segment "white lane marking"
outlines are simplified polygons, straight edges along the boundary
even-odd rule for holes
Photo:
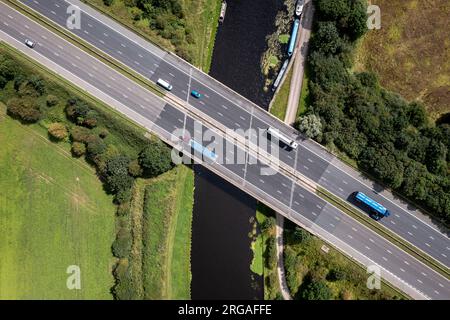
[[[222,105],[222,108],[227,109],[228,109],[228,107],[224,105]]]
[[[348,182],[344,180],[341,181],[345,184],[348,185]]]
[[[299,205],[301,205],[296,201],[294,201],[294,204]]]
[[[175,75],[174,74],[169,72],[169,75],[173,77],[175,77]]]
[[[347,236],[351,239],[353,239],[353,237],[352,236],[348,234]]]
[[[435,290],[434,291],[438,296],[440,294],[439,291]]]
[[[434,240],[434,237],[433,236],[429,236],[430,239],[433,240]]]
[[[382,259],[386,261],[388,261],[388,259],[387,258],[383,256]]]
[[[261,183],[265,183],[263,179],[259,179],[259,180]]]
[[[344,192],[344,190],[340,187],[337,189],[341,192]]]
[[[357,232],[357,229],[353,227],[352,226],[352,230],[355,232]]]
[[[98,40],[103,44],[104,44],[106,43],[102,40]]]
[[[370,247],[366,246],[364,247],[368,250],[370,250]]]
[[[413,236],[413,234],[412,233],[408,231],[407,233],[411,236]]]
[[[409,262],[405,260],[404,263],[407,265],[409,265]]]
[[[108,34],[107,33],[103,33],[104,36],[107,37],[108,37]]]
[[[392,252],[388,249],[385,250],[390,254],[392,254]]]
[[[330,223],[330,226],[334,228],[336,226],[334,224]]]
[[[423,284],[423,282],[419,279],[416,280],[420,283]]]
[[[394,226],[396,224],[395,221],[391,220],[390,221]]]
[[[303,169],[304,167],[306,170],[310,170],[309,169],[307,166],[303,165]]]
[[[277,190],[277,193],[281,194],[283,193],[279,190]]]
[[[8,16],[8,18],[12,19],[14,18],[10,15],[6,15]]]
[[[240,116],[240,119],[244,121],[246,120],[246,118],[242,116]]]
[[[425,272],[421,272],[422,275],[426,277],[427,275]]]
[[[369,238],[369,241],[373,243],[375,243],[375,241],[371,238]]]
[[[205,104],[203,101],[199,101],[200,104],[204,106]]]
[[[398,218],[401,217],[397,214],[393,214]]]
[[[316,205],[316,207],[320,210],[323,208],[319,205]]]
[[[413,224],[412,227],[415,229],[417,229],[417,226]]]
[[[46,40],[47,40],[47,37],[44,35],[41,36],[41,37]]]
[[[89,32],[87,30],[83,30],[85,34],[89,34]]]
[[[406,271],[402,268],[399,269],[403,272],[404,272]]]
[[[431,247],[431,245],[429,243],[425,243],[426,246]]]
[[[317,213],[314,212],[310,212],[315,216],[317,216]]]
[[[300,193],[298,195],[302,198],[304,198],[304,195]]]
[[[340,221],[340,218],[336,216],[334,216],[334,219],[338,221]]]
[[[310,163],[314,163],[315,162],[311,159],[309,158],[307,159]]]
[[[220,112],[216,112],[220,115],[219,116],[223,117],[223,114]]]
[[[444,286],[442,283],[438,283],[439,286],[443,288]]]
[[[443,253],[441,253],[442,256],[446,258],[448,258],[446,257],[448,256]]]
[[[126,45],[122,43],[121,46],[125,48],[126,48]]]

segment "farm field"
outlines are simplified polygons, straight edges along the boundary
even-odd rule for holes
[[[448,19],[450,11],[447,0],[429,0],[425,1],[411,0],[404,1],[372,0],[371,3],[379,6],[381,11],[381,30],[370,30],[361,43],[357,56],[356,70],[371,70],[378,74],[382,85],[388,89],[399,93],[408,100],[418,99],[424,102],[431,117],[435,119],[444,114],[450,112],[450,28],[448,28]]]
[[[24,126],[8,117],[4,116],[4,106],[0,105],[2,115],[0,119],[0,144],[2,148],[0,155],[0,244],[0,299],[111,299],[110,289],[113,284],[111,269],[113,262],[110,246],[114,239],[115,224],[115,209],[111,197],[105,194],[100,181],[93,170],[84,162],[71,157],[68,146],[49,142],[44,130],[37,126]],[[66,271],[70,265],[79,266],[81,271],[81,290],[68,290],[66,284],[69,275]]]

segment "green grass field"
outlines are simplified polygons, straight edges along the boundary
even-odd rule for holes
[[[0,144],[2,148],[0,155],[0,239],[0,299],[111,299],[110,291],[113,281],[111,270],[113,259],[110,248],[114,238],[115,209],[111,197],[106,195],[99,180],[94,171],[82,161],[71,158],[67,145],[50,143],[43,129],[37,126],[24,126],[8,117],[2,117],[0,121]],[[68,290],[66,286],[67,277],[66,270],[69,265],[78,265],[81,270],[81,290]],[[0,106],[3,112],[5,106]]]
[[[185,166],[179,166],[174,169],[154,179],[147,185],[146,190],[144,212],[144,221],[142,234],[143,248],[143,266],[144,298],[149,299],[190,299],[190,290],[191,274],[190,267],[191,233],[194,181],[193,171]]]

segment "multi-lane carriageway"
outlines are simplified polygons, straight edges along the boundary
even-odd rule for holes
[[[437,274],[402,251],[345,215],[283,174],[262,177],[258,174],[262,164],[255,165],[222,165],[214,164],[209,167],[254,196],[287,215],[291,219],[306,226],[365,264],[375,263],[383,267],[387,273],[386,278],[392,282],[416,289],[428,297],[438,299],[450,297],[448,280]],[[78,2],[71,1],[83,9],[81,29],[73,31],[80,37],[153,81],[160,77],[168,79],[174,85],[173,94],[179,98],[185,100],[197,111],[229,128],[244,128],[265,129],[269,126],[276,127],[292,137],[296,137],[293,129],[284,125],[240,96],[181,60],[153,46],[111,22],[104,23],[105,19]],[[167,139],[176,127],[192,129],[193,119],[178,108],[162,102],[143,89],[99,62],[2,4],[0,27],[3,31],[20,42],[27,36],[38,42],[35,51],[41,55],[40,60],[45,57],[110,97],[128,109],[121,111],[138,122],[153,120],[154,130]],[[374,193],[372,184],[342,164],[313,142],[298,139],[300,144],[298,150],[290,152],[281,149],[280,160],[343,199],[356,190],[363,191],[384,205],[394,214],[382,222],[390,229],[448,266],[449,241],[447,237],[408,211],[404,205],[385,192]],[[65,28],[67,1],[21,1]],[[204,94],[204,100],[192,100],[188,93],[192,87]]]

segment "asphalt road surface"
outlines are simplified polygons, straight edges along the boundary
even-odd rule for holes
[[[381,267],[383,277],[415,298],[450,299],[450,286],[449,281],[395,246],[324,201],[286,176],[280,173],[264,176],[260,175],[264,165],[237,147],[233,142],[229,142],[234,148],[233,153],[227,152],[226,156],[245,154],[247,161],[242,164],[224,164],[220,161],[204,165],[279,212],[317,234],[365,265],[377,265]],[[24,16],[1,3],[0,8],[0,23],[1,37],[30,56],[52,69],[58,69],[61,74],[92,94],[110,97],[117,110],[156,133],[166,141],[178,141],[179,137],[173,133],[177,130],[184,130],[197,139],[196,134],[204,132],[206,128],[196,122],[181,109],[168,103],[69,43],[43,28]],[[321,166],[311,171],[320,180],[332,163],[332,156],[328,155],[329,159]],[[39,42],[34,49],[27,48],[23,43],[26,37]],[[239,106],[227,100],[226,108],[235,108],[245,114]],[[305,156],[306,147],[302,147],[303,153],[296,152],[291,154],[299,159]],[[202,92],[212,97],[214,90]],[[305,163],[315,168],[308,159],[307,153]],[[244,98],[235,97],[237,102]],[[166,62],[159,61],[159,67]],[[197,107],[203,111],[208,108]],[[192,74],[200,72],[191,70]],[[198,80],[192,79],[188,84]],[[188,149],[184,142],[183,147]]]

